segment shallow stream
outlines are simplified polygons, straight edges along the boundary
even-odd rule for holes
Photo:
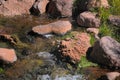
[[[16,16],[12,18],[6,17],[2,17],[1,15],[0,22],[0,34],[8,34],[13,36],[17,38],[18,40],[18,44],[16,45],[11,44],[10,42],[2,39],[0,39],[0,47],[9,48],[14,48],[18,57],[18,60],[13,64],[5,64],[1,62],[1,69],[3,69],[0,74],[0,80],[96,80],[96,78],[103,74],[104,74],[109,71],[105,69],[102,69],[98,67],[90,67],[81,69],[77,69],[75,66],[71,66],[70,64],[63,62],[57,59],[55,55],[48,52],[52,52],[56,48],[54,42],[58,40],[62,39],[67,35],[63,36],[55,36],[49,39],[42,36],[39,36],[31,33],[31,28],[37,25],[43,24],[47,24],[58,20],[59,19],[52,20],[54,19],[50,19],[45,15],[40,16],[42,17],[37,17],[28,15],[25,15],[21,16]],[[85,30],[80,28],[76,28],[72,30],[75,31],[73,30],[79,31],[83,31]],[[74,27],[77,25],[73,25]],[[65,20],[67,19],[62,19]]]

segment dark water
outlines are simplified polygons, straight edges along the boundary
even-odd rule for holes
[[[90,77],[89,78],[89,80],[94,80],[98,77],[104,73],[109,72],[106,70],[102,70],[97,67],[91,68],[87,68],[83,69],[76,71],[78,70],[67,63],[62,62],[57,60],[56,56],[55,56],[51,53],[46,53],[55,50],[56,46],[54,43],[55,42],[60,39],[62,39],[67,36],[71,36],[68,34],[64,36],[55,36],[49,39],[44,37],[35,35],[31,33],[30,32],[32,28],[33,27],[37,25],[43,24],[47,24],[58,20],[59,19],[52,20],[54,19],[50,19],[45,15],[40,16],[42,17],[37,17],[28,15],[24,15],[22,16],[16,16],[12,18],[6,17],[0,17],[0,34],[8,34],[13,36],[18,39],[17,45],[14,45],[9,42],[10,41],[2,40],[1,38],[0,43],[0,47],[9,48],[14,48],[18,57],[18,59],[14,64],[10,65],[8,65],[1,63],[1,69],[2,67],[4,71],[0,75],[0,80],[54,80],[87,80],[86,78]],[[78,28],[76,24],[74,22],[73,24],[75,28],[72,30],[79,31],[84,31],[84,29]],[[45,52],[45,55],[42,55],[40,52]],[[40,53],[38,57],[38,55],[37,53]],[[62,19],[65,20],[67,19]]]

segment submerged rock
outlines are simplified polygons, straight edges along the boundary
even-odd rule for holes
[[[43,58],[52,59],[53,55],[48,52],[40,52],[36,54],[38,55],[38,56]]]
[[[101,19],[97,18],[97,14],[96,13],[88,12],[84,12],[80,14],[77,19],[77,23],[81,26],[90,27],[94,27],[95,28],[100,26],[100,20]]]
[[[92,60],[93,61],[99,64],[106,66],[113,67],[117,67],[115,68],[120,67],[120,43],[119,43],[115,40],[108,36],[106,36],[102,38],[94,44],[92,52],[90,53],[90,57]]]
[[[44,25],[40,25],[32,28],[32,31],[40,35],[46,35],[44,34],[54,33],[58,35],[64,35],[65,34],[72,29],[72,24],[68,21],[57,21],[49,24]]]
[[[46,7],[49,1],[50,0],[36,0],[31,9],[30,10],[31,14],[35,15],[39,15],[45,13],[46,11]]]
[[[36,78],[39,80],[85,80],[83,76],[81,75],[75,75],[67,74],[69,75],[59,76],[59,75],[54,78],[56,79],[52,79],[49,75],[40,75]]]
[[[87,33],[77,33],[73,39],[66,40],[62,40],[60,45],[59,50],[60,53],[63,57],[64,58],[71,60],[69,61],[75,63],[80,61],[81,57],[81,56],[86,55],[86,52],[90,46],[90,41],[89,43],[90,39],[90,38]]]
[[[50,0],[50,1],[47,8],[47,13],[51,15],[53,17],[68,17],[72,16],[73,0]]]
[[[19,48],[27,48],[29,46],[25,43],[21,42],[17,35],[13,35],[5,34],[0,34],[0,40],[7,40],[8,41],[15,46]]]
[[[12,49],[0,48],[0,60],[2,60],[8,63],[12,63],[16,61],[17,59],[17,57],[15,51]]]

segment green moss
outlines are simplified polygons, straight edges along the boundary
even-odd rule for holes
[[[3,68],[0,68],[0,74],[3,74],[5,71]]]
[[[72,32],[68,32],[68,33],[61,37],[61,39],[72,38],[74,36]]]
[[[14,46],[18,48],[28,48],[28,45],[25,43],[21,42],[17,35],[13,34],[14,35],[11,35],[14,41]]]
[[[78,67],[81,68],[83,68],[93,66],[97,66],[97,64],[91,62],[86,59],[86,56],[82,56],[80,62],[78,63]]]

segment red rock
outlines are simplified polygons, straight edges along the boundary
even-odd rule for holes
[[[12,16],[26,14],[30,14],[29,10],[32,6],[35,0],[4,0],[4,4],[3,2],[0,6],[0,14],[4,15],[5,16]]]
[[[54,17],[68,17],[72,16],[73,0],[50,0],[48,7],[47,6],[48,10],[47,8],[47,13]]]
[[[6,62],[11,63],[12,63],[17,60],[17,57],[14,50],[12,49],[0,48],[0,59]]]
[[[120,76],[120,73],[118,72],[110,72],[106,74],[109,80],[116,80],[117,77]]]
[[[99,31],[99,29],[97,28],[87,28],[87,32],[93,33],[98,35]]]
[[[36,0],[31,9],[32,10],[30,10],[33,15],[38,15],[42,14],[46,12],[46,7],[49,1],[50,0]]]
[[[110,72],[106,73],[105,75],[103,75],[99,78],[96,80],[120,80],[120,73],[118,72]]]
[[[62,53],[60,54],[64,56],[62,57],[69,57],[72,63],[73,61],[75,63],[80,61],[81,56],[86,55],[86,52],[90,46],[90,41],[89,43],[90,39],[90,38],[87,33],[77,33],[74,38],[75,39],[63,40],[62,40],[59,48],[59,52]]]
[[[51,33],[54,33],[59,35],[63,35],[69,31],[71,30],[72,26],[72,24],[68,21],[58,21],[45,25],[40,25],[32,28],[32,31],[38,34],[43,35]]]
[[[81,26],[89,27],[93,27],[96,28],[100,26],[100,19],[97,17],[95,16],[98,14],[90,12],[87,11],[82,13],[78,16],[77,21],[77,23]]]

